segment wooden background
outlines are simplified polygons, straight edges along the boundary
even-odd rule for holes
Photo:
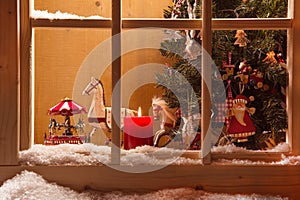
[[[55,29],[45,28],[39,28],[34,30],[34,60],[35,72],[34,81],[35,85],[34,91],[35,95],[34,106],[34,143],[43,143],[44,134],[48,132],[48,128],[50,116],[47,115],[47,110],[65,97],[72,97],[73,88],[76,75],[81,65],[91,51],[99,44],[110,37],[111,33],[110,29],[79,29],[59,28]],[[53,13],[57,11],[72,13],[77,15],[84,16],[99,15],[107,18],[111,17],[111,2],[102,0],[76,0],[72,1],[66,0],[36,0],[34,6],[36,10],[46,10]],[[123,0],[123,18],[144,18],[163,18],[163,11],[172,2],[169,0],[141,1],[139,0]],[[149,63],[159,63],[164,64],[166,61],[160,54],[158,50],[152,49],[145,49],[126,54],[122,58],[122,74],[137,66]],[[130,98],[129,107],[136,110],[140,105],[143,109],[143,115],[147,115],[150,109],[152,96],[161,96],[161,91],[155,88],[153,84],[147,84],[137,89]],[[110,106],[111,98],[111,68],[109,67],[100,79],[104,83],[106,106]],[[94,144],[104,144],[105,138],[100,132],[96,132],[91,140]],[[54,118],[62,124],[63,118],[59,116]],[[90,132],[91,129],[86,122],[86,132]],[[125,88],[131,86],[121,86]],[[88,109],[88,105],[84,105]]]

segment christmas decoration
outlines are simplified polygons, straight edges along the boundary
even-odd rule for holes
[[[239,45],[239,47],[243,47],[247,46],[247,43],[251,42],[246,38],[247,34],[242,30],[237,30],[235,37],[237,38],[237,39],[234,44],[235,45]]]
[[[75,126],[71,125],[70,116],[77,114],[86,113],[86,109],[69,98],[67,97],[57,104],[49,109],[48,111],[48,115],[60,115],[65,116],[65,121],[61,124],[57,123],[55,119],[51,118],[50,120],[49,129],[49,137],[45,132],[44,140],[44,144],[49,145],[55,145],[64,143],[77,144],[82,144],[84,140],[85,142],[85,137],[83,136],[74,136],[74,132],[73,129],[78,129],[82,130],[84,125],[82,119],[79,120],[79,124]],[[58,127],[59,131],[62,126],[64,129],[64,131],[61,136],[56,135],[57,132],[56,129]]]
[[[246,105],[249,101],[249,99],[243,95],[237,95],[233,102],[232,108],[229,110],[230,120],[229,124],[228,125],[227,133],[230,137],[239,139],[238,140],[238,142],[243,142],[248,141],[247,137],[255,134],[256,129],[251,119],[250,114],[254,114],[255,110],[255,108],[247,108]]]
[[[105,107],[104,89],[101,81],[95,77],[91,77],[91,81],[89,82],[85,88],[82,93],[82,95],[91,95],[92,93],[92,102],[89,109],[88,114],[88,121],[90,125],[94,128],[90,134],[94,133],[96,129],[100,129],[103,131],[107,138],[106,144],[108,145],[110,143],[112,135],[111,134],[112,112],[112,108],[110,107]],[[123,129],[124,119],[125,116],[134,116],[138,112],[127,108],[121,108],[121,114],[120,112],[121,120],[121,127],[119,128]],[[121,142],[123,145],[123,133],[121,136],[122,140]]]
[[[260,149],[267,148],[270,140],[274,140],[276,144],[285,140],[285,130],[287,129],[286,92],[288,74],[285,61],[287,45],[287,32],[283,30],[248,30],[243,30],[226,31],[222,30],[213,31],[212,39],[213,43],[212,57],[219,69],[226,91],[226,103],[217,100],[220,93],[216,88],[212,87],[213,98],[212,107],[213,113],[212,118],[213,126],[217,127],[224,126],[226,137],[235,133],[231,130],[238,125],[244,126],[236,118],[236,123],[231,122],[237,115],[226,116],[224,110],[237,109],[232,107],[234,99],[242,94],[247,100],[245,106],[244,116],[249,116],[249,107],[253,107],[256,111],[246,120],[246,129],[238,133],[251,133],[239,140],[245,142],[237,142],[240,136],[235,136],[236,140],[231,141],[237,145],[252,149]],[[201,70],[201,51],[191,42],[201,44],[201,30],[179,30],[181,38],[164,40],[161,44],[161,54],[170,60],[168,69],[156,76],[157,86],[164,91],[162,98],[167,102],[170,108],[180,108],[187,120],[189,116],[194,115],[196,111],[192,105],[201,104],[201,76],[197,70]],[[287,0],[275,0],[272,4],[269,0],[255,1],[230,0],[225,2],[220,0],[213,0],[213,18],[254,18],[287,17]],[[187,18],[192,19],[201,18],[201,5],[199,1],[191,0],[184,1],[180,0],[174,0],[173,5],[164,11],[164,18]],[[190,88],[195,92],[197,99],[190,99],[191,91],[184,91],[180,88]],[[185,85],[182,76],[188,81],[189,85]],[[216,77],[212,73],[212,86]],[[191,112],[187,113],[190,107]],[[180,96],[180,100],[175,96]],[[221,122],[225,119],[225,123]]]

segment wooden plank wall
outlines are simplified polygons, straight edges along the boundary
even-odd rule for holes
[[[18,138],[19,125],[18,122],[18,66],[19,62],[18,51],[18,37],[17,30],[18,32],[17,13],[17,0],[6,1],[4,0],[0,0],[0,70],[0,138],[0,165],[12,165],[17,164],[18,150],[19,145]]]

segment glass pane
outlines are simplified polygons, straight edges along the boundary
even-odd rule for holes
[[[44,16],[48,13],[56,14],[54,18],[73,18],[79,16],[84,17],[97,16],[97,18],[101,17],[106,18],[110,18],[111,16],[111,1],[99,0],[94,1],[90,0],[74,0],[70,1],[66,0],[34,0],[34,8],[35,12],[31,13],[36,17],[37,16]],[[36,12],[40,10],[42,12]]]
[[[287,17],[288,7],[288,0],[271,0],[273,1],[267,0],[256,1],[248,0],[231,0],[227,1],[217,0],[213,2],[213,17],[216,18],[283,18]]]
[[[66,132],[65,122],[66,118],[64,115],[69,113],[52,112],[53,115],[47,115],[48,110],[58,103],[63,99],[67,97],[72,99],[74,97],[75,79],[78,72],[83,62],[93,49],[99,44],[109,38],[111,33],[109,29],[103,29],[99,30],[93,29],[34,29],[34,63],[35,67],[34,74],[34,130],[35,135],[34,137],[35,143],[44,143],[44,135],[45,133],[48,137],[53,130],[53,135],[57,135],[61,136]],[[86,113],[70,116],[71,125],[76,126],[81,116],[84,120],[85,124],[87,124]],[[83,132],[79,129],[77,131],[71,129],[77,133],[74,135],[84,135],[91,132],[91,127],[85,127]],[[75,97],[74,101],[87,109],[87,103]],[[49,121],[51,118],[55,119],[59,126],[51,127],[51,123]],[[96,134],[97,140],[101,141],[101,137]],[[89,72],[86,75],[90,81]],[[83,91],[85,85],[81,86]],[[102,138],[102,142],[106,140]],[[108,69],[106,73],[109,73]]]
[[[194,103],[198,105],[200,84],[198,69],[188,62],[193,60],[197,64],[200,60],[200,47],[195,44],[191,46],[197,49],[191,54],[185,52],[187,39],[184,32],[167,30],[149,29],[135,29],[122,32],[122,83],[121,87],[122,119],[121,130],[122,150],[129,158],[121,162],[126,165],[132,164],[128,155],[141,151],[151,157],[157,156],[155,163],[160,167],[173,161],[183,154],[185,149],[190,147],[185,141],[194,140],[198,131],[199,121],[199,112],[195,107]],[[111,85],[111,45],[109,41],[111,32],[107,30],[83,29],[49,29],[39,28],[34,30],[34,121],[35,143],[40,144],[46,141],[65,142],[73,138],[72,142],[87,142],[102,146],[105,152],[110,154],[111,138],[111,102],[113,97]],[[69,97],[76,103],[85,108],[87,113],[75,106],[54,106],[62,102],[69,101],[64,97]],[[194,118],[186,120],[194,125],[187,130],[190,135],[184,135],[184,141],[182,137],[182,127],[186,125],[182,117],[188,118],[187,113]],[[154,97],[169,97],[166,89],[172,90],[176,95],[170,95],[169,102],[153,100]],[[163,148],[152,148],[155,144],[160,147],[165,146],[182,150],[174,151]],[[175,50],[176,58],[170,57],[172,52],[165,54],[167,50]],[[137,116],[138,107],[142,108],[142,117]],[[179,68],[180,62],[186,68],[182,72]],[[139,162],[154,165],[147,159]],[[130,150],[140,146],[144,146],[136,150],[129,152],[123,150]],[[194,35],[195,42],[200,40],[197,34]],[[198,90],[197,94],[192,93],[192,87]],[[194,79],[193,86],[186,79]],[[166,45],[172,48],[170,49],[163,47]],[[178,100],[170,99],[175,96]],[[159,84],[165,88],[157,87]],[[177,40],[172,39],[176,35]],[[191,75],[197,73],[197,76]],[[159,78],[160,74],[163,78]]]
[[[200,118],[201,96],[201,82],[202,78],[201,73],[201,59],[203,55],[201,51],[201,38],[200,31],[196,30],[188,30],[184,31],[174,30],[164,30],[164,34],[158,45],[160,53],[164,59],[164,65],[161,71],[156,73],[156,78],[157,86],[163,90],[160,100],[154,101],[154,112],[156,109],[163,108],[160,112],[165,113],[165,119],[161,120],[162,128],[156,132],[156,138],[155,143],[159,146],[165,146],[170,148],[183,149],[189,149],[200,150]]]
[[[218,101],[219,92],[216,87],[212,89],[215,91],[213,98],[213,107],[212,128],[222,127],[222,132],[216,134],[220,135],[219,142],[215,145],[221,145],[231,144],[253,150],[264,150],[271,149],[285,141],[286,137],[285,133],[287,129],[286,91],[288,83],[288,74],[286,65],[287,51],[287,31],[283,30],[239,30],[235,31],[213,31],[213,58],[219,69],[219,73],[216,73],[212,80],[223,80],[226,94],[226,101]]]
[[[187,2],[182,0],[154,0],[150,1],[130,0],[122,0],[122,17],[125,18],[189,18],[189,14],[191,18],[199,18],[199,14],[201,13],[201,9],[200,5],[201,1],[196,1],[192,0]]]

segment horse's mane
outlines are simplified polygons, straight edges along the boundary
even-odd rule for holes
[[[103,104],[106,105],[105,102],[104,88],[103,83],[98,79],[97,78],[99,85],[99,87],[103,88],[102,89],[103,94],[102,92],[102,94]]]
[[[166,107],[167,106],[167,102],[161,98],[159,97],[153,97],[152,100],[152,105],[158,105],[164,107]]]
[[[154,97],[152,100],[152,106],[155,105],[156,105],[160,106],[168,118],[172,120],[174,122],[176,121],[175,110],[178,108],[169,108],[167,102],[161,98],[159,97]]]

